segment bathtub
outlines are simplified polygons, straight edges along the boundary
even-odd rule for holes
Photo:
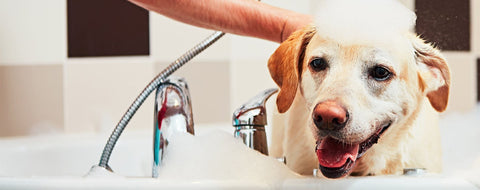
[[[210,179],[194,180],[182,178],[154,179],[150,178],[151,170],[152,131],[126,131],[119,140],[110,160],[110,165],[115,173],[110,175],[86,176],[92,166],[98,164],[101,152],[109,134],[79,134],[71,135],[63,134],[28,137],[8,138],[0,139],[0,150],[2,155],[0,159],[0,189],[133,189],[137,190],[144,189],[290,189],[421,189],[455,189],[476,190],[480,189],[472,181],[462,177],[456,177],[443,174],[429,174],[414,176],[387,176],[365,177],[353,177],[337,180],[332,180],[309,177],[302,177],[286,178],[273,183],[251,180],[226,180]],[[219,126],[200,126],[196,127],[197,134],[201,134],[203,129],[219,128],[230,133],[233,129],[227,124]],[[270,175],[267,171],[265,175]]]

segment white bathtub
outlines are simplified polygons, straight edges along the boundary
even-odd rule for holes
[[[117,175],[113,177],[84,177],[92,166],[98,163],[102,151],[108,135],[83,134],[79,135],[53,135],[22,138],[14,138],[0,139],[0,189],[133,189],[137,190],[144,189],[249,189],[374,189],[466,189],[470,190],[480,189],[467,179],[460,177],[450,177],[444,174],[416,176],[351,177],[346,179],[330,180],[309,177],[284,179],[273,184],[268,182],[245,180],[191,180],[179,178],[167,179],[152,179],[148,177],[151,173],[151,165],[152,135],[151,131],[126,131],[120,139],[111,157],[110,165]],[[197,133],[201,133],[202,127],[196,127]],[[223,129],[230,130],[229,126],[222,126]]]

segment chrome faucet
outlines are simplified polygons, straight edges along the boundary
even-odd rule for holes
[[[265,131],[265,127],[267,124],[267,120],[265,104],[269,97],[270,97],[279,90],[276,89],[267,89],[260,93],[236,110],[233,115],[232,121],[235,128],[234,135],[237,138],[241,138],[245,145],[266,155],[268,155],[268,150],[267,139]]]
[[[155,94],[154,123],[153,160],[152,177],[158,177],[158,170],[161,164],[166,147],[167,148],[169,141],[173,134],[181,132],[182,133],[187,133],[194,134],[194,127],[191,103],[190,96],[187,84],[183,78],[175,77],[170,77],[159,85]]]

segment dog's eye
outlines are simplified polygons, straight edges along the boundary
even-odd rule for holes
[[[390,78],[391,76],[391,72],[387,69],[383,67],[379,66],[375,66],[370,72],[370,76],[374,78],[375,80],[380,81],[384,81]]]
[[[323,58],[314,58],[310,63],[310,67],[315,71],[321,71],[325,70],[328,66],[328,65],[327,61]]]

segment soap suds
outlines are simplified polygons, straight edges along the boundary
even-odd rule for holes
[[[416,16],[413,11],[410,10],[396,0],[323,0],[319,2],[318,7],[315,11],[315,24],[319,35],[330,38],[342,44],[351,43],[383,42],[391,40],[412,31],[415,24]]]
[[[480,149],[478,146],[480,143],[480,104],[478,104],[475,109],[470,112],[463,113],[459,112],[451,113],[442,116],[440,120],[440,126],[442,142],[443,161],[444,163],[443,173],[447,175],[451,175],[464,177],[468,179],[472,182],[480,186]]]
[[[284,164],[277,161],[273,158],[265,156],[245,146],[239,139],[235,139],[232,134],[217,130],[202,134],[197,136],[193,136],[189,134],[178,134],[171,140],[165,155],[163,164],[159,171],[159,179],[180,179],[189,181],[208,180],[233,180],[246,181],[260,183],[269,185],[273,185],[288,178],[297,178],[299,176],[286,167]]]

